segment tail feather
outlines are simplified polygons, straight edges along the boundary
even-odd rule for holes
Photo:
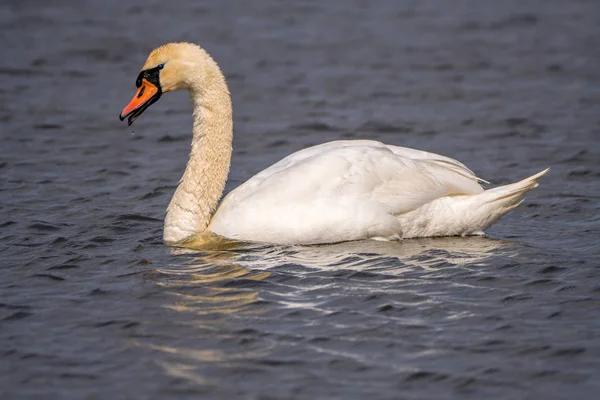
[[[506,199],[506,205],[511,205],[517,202],[520,204],[520,197],[525,193],[539,186],[537,180],[548,172],[550,168],[548,168],[534,175],[515,183],[506,185],[484,191],[486,199],[485,203],[495,203]]]
[[[520,205],[523,202],[522,197],[525,193],[539,186],[537,180],[549,171],[548,168],[540,172],[518,182],[486,190],[482,193],[474,196],[475,208],[471,209],[470,218],[470,225],[473,231],[482,231],[486,229],[504,215]]]
[[[476,194],[453,196],[448,196],[437,199],[421,208],[400,215],[400,223],[404,224],[403,228],[402,237],[407,238],[412,237],[466,235],[482,235],[484,231],[501,217],[515,208],[522,203],[522,196],[530,190],[538,186],[537,180],[549,171],[549,168],[518,182],[490,189]],[[415,223],[419,218],[414,217],[420,213],[428,215],[427,224]]]

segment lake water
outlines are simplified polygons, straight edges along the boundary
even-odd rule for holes
[[[319,398],[360,399],[593,399],[600,390],[600,12],[597,1],[444,1],[298,1],[42,1],[4,0],[0,5],[0,266],[0,399],[156,399],[175,398],[312,399]],[[283,156],[310,145],[342,138],[367,138],[436,152],[459,159],[495,185],[516,181],[551,165],[551,171],[521,207],[489,229],[489,238],[438,238],[389,243],[367,241],[315,247],[258,245],[201,252],[164,246],[161,240],[163,214],[188,157],[192,109],[185,92],[165,96],[130,127],[118,120],[118,114],[134,93],[137,74],[151,48],[172,40],[189,40],[204,46],[222,66],[232,91],[235,123],[234,156],[228,191]]]

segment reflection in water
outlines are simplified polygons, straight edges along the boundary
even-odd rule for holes
[[[252,271],[236,263],[236,253],[225,249],[232,246],[213,246],[211,250],[200,251],[187,248],[170,248],[173,257],[173,264],[156,269],[147,275],[151,279],[159,285],[165,287],[176,300],[164,306],[174,311],[195,316],[185,324],[193,329],[194,337],[182,338],[180,346],[166,345],[150,340],[137,340],[132,343],[137,346],[142,346],[172,356],[176,361],[161,360],[158,364],[168,376],[185,379],[203,386],[212,385],[203,368],[208,363],[224,363],[267,356],[274,345],[268,341],[244,346],[243,352],[234,344],[239,341],[239,333],[229,332],[224,328],[230,316],[253,315],[261,313],[262,309],[251,306],[259,302],[259,292],[251,288],[238,288],[229,286],[233,281],[258,282],[267,278],[271,273],[263,271]],[[198,348],[199,344],[195,337],[210,337],[214,344],[211,348]],[[235,345],[227,346],[228,341]]]
[[[180,315],[194,316],[186,321],[186,325],[193,328],[194,337],[182,338],[179,345],[157,343],[154,339],[134,343],[168,355],[173,361],[162,361],[158,363],[169,376],[186,379],[200,385],[221,386],[227,383],[210,376],[211,367],[243,364],[251,359],[259,363],[272,357],[275,348],[290,338],[272,337],[271,333],[256,332],[245,325],[254,321],[273,319],[274,309],[284,313],[307,313],[307,324],[319,326],[319,319],[337,314],[329,302],[341,296],[340,289],[333,281],[338,278],[335,273],[348,271],[350,279],[360,274],[381,290],[390,293],[403,293],[412,296],[407,302],[425,301],[427,294],[419,279],[456,266],[484,267],[487,259],[496,255],[511,257],[511,242],[478,237],[417,239],[395,242],[361,241],[319,246],[280,246],[227,242],[186,248],[171,248],[173,264],[155,269],[149,278],[169,290],[175,301],[164,306]],[[305,347],[320,354],[341,354],[337,351],[311,341]],[[403,323],[413,327],[425,324],[419,317],[411,316],[403,319]],[[343,357],[356,362],[368,362],[363,356],[350,352]],[[295,346],[295,338],[285,346]],[[359,288],[360,282],[354,281],[355,289]]]
[[[248,268],[260,268],[267,269],[289,263],[299,264],[307,268],[312,268],[329,270],[334,269],[347,269],[361,271],[368,271],[385,269],[387,273],[399,275],[409,267],[417,267],[425,269],[435,268],[445,263],[453,265],[468,264],[483,264],[487,258],[497,254],[500,249],[506,250],[512,242],[480,237],[448,237],[446,238],[434,238],[412,239],[398,242],[372,241],[347,242],[331,245],[311,246],[275,247],[259,247],[251,249],[254,257],[243,257],[238,262]]]
[[[185,287],[201,288],[201,293],[188,294],[175,291],[170,292],[177,297],[177,302],[169,307],[177,311],[188,312],[193,312],[200,315],[212,314],[253,313],[248,307],[258,299],[258,291],[232,288],[223,286],[234,280],[261,281],[269,276],[269,272],[253,271],[236,263],[235,253],[231,251],[216,250],[200,253],[192,249],[173,247],[170,252],[174,255],[186,257],[189,261],[182,263],[179,256],[173,265],[156,269],[154,274],[155,280],[159,285],[176,289],[181,289]]]

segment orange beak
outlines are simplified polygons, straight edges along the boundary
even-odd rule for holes
[[[162,94],[160,88],[143,78],[137,92],[127,106],[123,110],[119,116],[120,120],[123,120],[129,116],[128,125],[130,125],[151,105],[159,99]]]

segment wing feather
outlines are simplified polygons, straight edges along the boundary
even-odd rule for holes
[[[376,202],[390,213],[396,215],[410,211],[443,196],[481,193],[483,190],[479,183],[483,180],[476,177],[473,172],[457,160],[432,153],[396,146],[389,146],[376,141],[361,140],[331,142],[312,147],[296,152],[256,175],[228,195],[226,200],[239,205],[253,200],[270,203],[274,206],[304,201],[325,201],[329,198],[339,198],[349,201]]]

